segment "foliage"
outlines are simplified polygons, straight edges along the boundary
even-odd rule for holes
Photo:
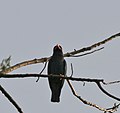
[[[0,64],[0,71],[3,71],[10,67],[11,56],[10,56],[7,58],[2,60],[2,62]]]

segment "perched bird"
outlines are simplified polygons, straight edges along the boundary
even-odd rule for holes
[[[53,54],[50,59],[48,63],[48,73],[49,75],[51,74],[60,76],[58,75],[64,75],[65,77],[67,68],[66,62],[63,55],[62,47],[58,44],[53,48]],[[63,86],[64,82],[64,79],[53,77],[48,77],[49,84],[51,91],[52,95],[51,96],[51,102],[60,102],[60,98],[61,90]]]

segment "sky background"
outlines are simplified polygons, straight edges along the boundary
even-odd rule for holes
[[[0,62],[3,58],[7,58],[10,54],[12,56],[11,65],[19,63],[23,61],[38,58],[47,57],[52,55],[52,50],[55,45],[59,43],[64,48],[64,53],[69,52],[75,49],[79,49],[83,47],[89,46],[110,36],[116,33],[120,32],[120,5],[119,7],[120,1],[118,0],[89,0],[91,1],[85,0],[1,0],[0,3],[0,54]],[[48,84],[47,78],[42,78],[36,83],[36,78],[26,78],[24,79],[1,79],[0,83],[9,93],[17,102],[25,113],[63,113],[101,113],[101,111],[83,104],[75,97],[73,95],[71,91],[66,82],[65,83],[62,91],[60,103],[50,103],[51,93]],[[74,77],[97,78],[102,78],[106,81],[120,80],[120,75],[119,77],[120,69],[120,38],[117,38],[104,45],[105,49],[90,55],[78,58],[66,58],[68,69],[67,74],[70,75],[71,74],[70,67],[70,63],[72,63],[74,68]],[[102,107],[111,107],[115,102],[119,103],[115,100],[110,98],[101,92],[98,88],[95,83],[88,83],[83,87],[83,82],[72,82],[78,94],[82,96],[85,99],[98,105]],[[17,113],[17,111],[10,102],[6,99],[2,93],[0,93],[0,113]],[[35,64],[37,65],[26,66],[12,72],[10,73],[38,73],[42,70],[43,64]],[[106,90],[120,98],[120,84],[116,84],[114,85],[104,86]],[[120,108],[119,108],[116,113],[120,113]],[[44,72],[46,75],[46,68]]]

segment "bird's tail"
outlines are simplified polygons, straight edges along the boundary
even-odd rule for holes
[[[51,98],[51,102],[60,102],[60,92],[58,91],[54,92],[52,92]]]

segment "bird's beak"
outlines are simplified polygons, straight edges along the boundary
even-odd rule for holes
[[[61,49],[61,47],[58,43],[56,46],[57,47],[60,49]]]

